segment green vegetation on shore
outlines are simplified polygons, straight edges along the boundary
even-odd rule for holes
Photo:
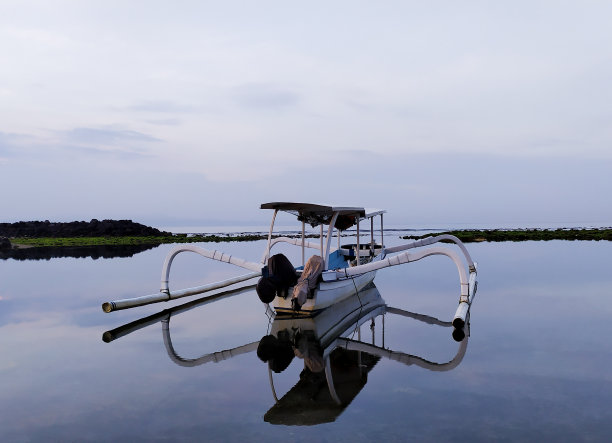
[[[259,235],[222,236],[216,235],[196,235],[188,236],[185,234],[174,234],[176,235],[158,236],[117,236],[95,237],[26,237],[12,238],[11,242],[13,246],[40,247],[75,247],[98,246],[105,245],[112,246],[135,245],[155,245],[171,243],[221,242],[240,241],[252,241],[267,238],[267,236]]]
[[[556,229],[552,230],[544,229],[494,230],[466,230],[450,231],[433,234],[429,234],[418,236],[404,236],[403,239],[420,239],[433,235],[448,234],[456,236],[464,243],[475,242],[501,242],[510,241],[514,242],[521,241],[572,240],[605,240],[612,241],[612,229],[607,228],[605,229]]]
[[[173,243],[222,242],[245,242],[266,239],[267,235],[256,234],[234,235],[201,235],[171,234],[159,236],[100,236],[78,237],[18,237],[9,239],[14,247],[78,247],[101,246],[156,245]],[[462,230],[428,234],[419,236],[404,236],[403,239],[420,239],[434,235],[449,234],[456,236],[465,243],[476,242],[532,241],[559,240],[603,240],[612,241],[612,229],[558,229],[554,230],[540,229],[508,230]]]

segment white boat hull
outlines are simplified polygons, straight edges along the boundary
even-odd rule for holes
[[[276,296],[273,303],[277,315],[309,316],[313,316],[332,305],[352,296],[356,296],[358,292],[375,279],[376,271],[371,271],[366,273],[327,282],[323,281],[319,282],[315,291],[314,297],[308,299],[297,312],[292,308],[291,301],[291,296],[293,288],[289,289],[287,298]]]

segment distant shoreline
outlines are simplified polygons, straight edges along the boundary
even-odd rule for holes
[[[261,233],[191,234],[176,234],[147,226],[128,220],[98,220],[94,219],[89,222],[65,222],[34,221],[10,223],[0,223],[0,249],[7,250],[38,248],[74,248],[87,247],[154,246],[175,243],[195,243],[246,242],[267,239],[267,235]],[[612,228],[562,228],[558,229],[465,229],[430,233],[423,235],[409,235],[401,237],[408,240],[419,239],[433,235],[446,234],[454,235],[464,242],[502,242],[563,240],[612,241]],[[318,237],[312,234],[307,237]]]
[[[32,221],[10,223],[0,223],[0,259],[32,260],[47,260],[52,258],[65,257],[81,258],[86,257],[99,258],[127,257],[163,244],[178,243],[252,241],[268,237],[261,235],[242,235],[238,236],[174,234],[127,220],[98,220],[94,219],[88,222],[83,221],[67,222]]]
[[[238,241],[245,242],[267,239],[267,236],[261,235],[241,235],[237,236],[203,235],[171,234],[163,236],[106,236],[84,237],[23,237],[11,238],[10,240],[14,248],[51,247],[73,247],[108,246],[154,245],[177,243],[189,243],[210,242],[214,243]]]
[[[460,230],[441,232],[433,235],[446,234],[454,235],[464,243],[479,242],[509,242],[532,241],[566,240],[573,241],[579,240],[584,241],[612,241],[612,228],[589,229],[565,228],[559,229],[524,229],[502,230],[495,229],[479,230]],[[419,239],[431,236],[432,234],[417,236],[403,236],[402,239]]]

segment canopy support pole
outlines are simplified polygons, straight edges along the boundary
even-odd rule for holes
[[[356,266],[360,266],[360,236],[359,223],[360,219],[359,216],[356,216],[356,228],[357,232],[356,249]]]
[[[262,261],[262,263],[266,264],[266,260],[269,256],[271,246],[271,242],[275,219],[279,210],[275,208],[273,215],[268,236],[267,250]]]
[[[327,233],[326,247],[323,257],[325,261],[324,264],[324,269],[327,270],[329,263],[329,255],[331,247],[331,240],[333,233],[334,226],[339,213],[335,212],[332,217],[330,221]]]
[[[383,220],[383,215],[381,212],[380,217],[380,223],[381,241],[381,247],[384,248],[384,242]]]
[[[324,239],[323,224],[321,224],[320,227],[320,249],[321,257],[324,258]]]
[[[370,248],[371,254],[373,257],[374,253],[375,246],[374,235],[374,217],[371,217],[370,220],[371,224],[370,229],[371,236],[370,243]]]

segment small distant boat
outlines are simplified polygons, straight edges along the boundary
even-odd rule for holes
[[[106,312],[180,298],[222,288],[259,277],[258,290],[263,301],[271,302],[277,315],[287,315],[295,317],[309,317],[317,315],[329,307],[350,297],[357,297],[360,290],[373,281],[377,270],[416,261],[432,255],[443,255],[452,259],[458,269],[460,282],[460,298],[452,324],[459,329],[463,328],[477,287],[477,267],[462,242],[452,235],[436,235],[394,247],[384,247],[383,217],[385,210],[294,202],[272,202],[262,204],[260,208],[274,210],[266,244],[261,262],[251,262],[216,250],[212,251],[193,245],[183,245],[176,247],[168,253],[163,266],[160,292],[142,297],[106,302],[101,307]],[[211,259],[232,264],[250,270],[250,273],[233,278],[201,286],[171,292],[168,283],[171,264],[176,255],[187,251],[194,252]],[[288,278],[277,274],[272,265],[275,257],[270,254],[274,246],[281,243],[301,247],[302,266],[291,268]],[[279,210],[294,215],[301,224],[301,237],[274,236],[274,225]],[[356,230],[356,242],[349,244],[341,244],[342,232],[354,226]],[[319,241],[311,242],[306,239],[305,224],[320,228]],[[361,242],[360,222],[369,222],[369,242]],[[460,248],[463,258],[453,249],[443,246],[431,246],[442,241],[453,242]],[[374,218],[380,219],[380,242],[375,241]],[[273,291],[270,299],[263,297],[259,289],[267,287],[262,283],[268,283],[267,288]],[[306,261],[306,249],[312,249],[319,252]],[[334,231],[337,237],[337,247],[332,247]],[[413,253],[403,252],[411,249],[418,249]]]

